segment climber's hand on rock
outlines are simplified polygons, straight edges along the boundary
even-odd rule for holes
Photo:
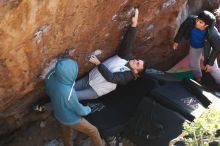
[[[101,63],[98,58],[94,55],[91,55],[90,59],[89,60],[90,62],[96,65],[99,65]]]

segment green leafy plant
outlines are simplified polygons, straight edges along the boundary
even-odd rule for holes
[[[183,126],[183,133],[185,136],[184,138],[187,145],[188,146],[209,146],[209,142],[217,141],[220,143],[220,138],[220,137],[216,137],[216,132],[219,128],[220,130],[220,109],[214,106],[215,105],[210,105],[208,109],[199,117],[194,119],[194,121],[190,123],[189,122],[185,122]]]

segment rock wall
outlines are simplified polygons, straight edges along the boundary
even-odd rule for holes
[[[21,125],[24,120],[24,116],[29,113],[32,104],[40,98],[45,97],[43,81],[41,78],[41,74],[51,60],[60,56],[69,48],[75,48],[74,57],[79,63],[79,76],[87,72],[94,66],[88,62],[88,57],[93,53],[99,52],[99,58],[103,60],[111,55],[115,52],[125,29],[129,24],[133,6],[140,6],[140,15],[138,29],[139,32],[135,44],[135,56],[145,60],[148,66],[156,67],[165,70],[171,67],[187,53],[186,43],[183,43],[180,49],[175,53],[171,48],[174,35],[180,23],[190,14],[195,13],[207,6],[210,8],[219,4],[219,0],[211,0],[207,2],[206,0],[124,0],[95,0],[91,1],[81,0],[53,0],[49,1],[37,0],[0,0],[0,82],[0,125],[4,127],[0,130],[0,134],[10,131]]]
[[[24,99],[30,93],[40,90],[42,83],[40,76],[42,71],[50,60],[59,56],[68,48],[75,48],[76,50],[74,58],[79,62],[79,75],[83,74],[93,67],[88,61],[88,56],[97,49],[101,51],[100,59],[103,59],[113,54],[117,48],[124,29],[129,23],[132,7],[136,5],[140,5],[140,10],[139,33],[136,44],[135,55],[142,58],[152,65],[165,66],[159,64],[168,58],[171,50],[167,50],[167,45],[170,45],[176,25],[176,19],[182,6],[186,0],[177,1],[173,0],[167,0],[147,1],[141,0],[137,1],[119,0],[115,1],[111,0],[95,0],[90,2],[86,1],[67,0],[61,1],[57,0],[49,1],[10,0],[12,1],[1,1],[1,8],[2,12],[0,16],[1,20],[0,27],[0,35],[1,39],[0,48],[1,53],[0,60],[0,70],[1,74],[0,79],[0,110],[2,111],[8,108],[12,104],[20,99]],[[159,56],[151,58],[152,55]]]

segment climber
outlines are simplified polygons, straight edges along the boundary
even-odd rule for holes
[[[144,71],[145,65],[144,61],[142,60],[134,59],[132,55],[132,50],[136,35],[139,11],[137,7],[134,10],[134,16],[132,17],[132,21],[131,25],[128,29],[122,41],[119,49],[117,54],[109,58],[102,63],[99,60],[96,56],[91,56],[90,60],[89,61],[97,66],[89,72],[89,74],[84,77],[76,82],[75,87],[77,96],[79,100],[82,100],[95,99],[112,91],[116,89],[117,84],[125,84],[135,79]]]

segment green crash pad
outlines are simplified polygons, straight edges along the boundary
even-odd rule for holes
[[[187,78],[194,79],[192,72],[193,71],[187,71],[185,72],[180,72],[170,73],[170,75],[180,78]]]

